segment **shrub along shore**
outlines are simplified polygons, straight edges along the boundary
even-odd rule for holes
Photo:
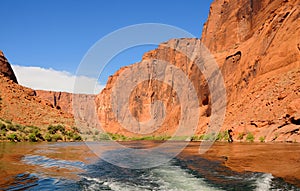
[[[174,141],[229,141],[229,136],[228,131],[223,131],[216,134],[206,134],[190,136],[175,136],[163,135],[157,136],[153,135],[137,137],[128,137],[120,134],[106,133],[101,133],[97,130],[80,133],[79,129],[75,127],[69,128],[68,129],[64,126],[60,124],[50,125],[46,128],[42,129],[38,127],[34,126],[25,126],[17,124],[7,120],[0,119],[0,142],[8,141],[13,142],[40,142],[44,141],[51,142],[63,141],[67,142],[74,141],[107,141],[111,140],[116,141],[165,141],[169,140]],[[252,133],[248,133],[247,135],[240,135],[242,138],[246,136],[246,142],[254,142],[254,137]],[[264,138],[259,138],[260,142],[264,142]]]
[[[121,141],[137,141],[141,140],[158,141],[165,141],[169,140],[174,141],[221,141],[228,142],[230,138],[228,131],[222,131],[216,134],[216,133],[198,135],[190,136],[175,136],[163,135],[157,136],[153,135],[137,137],[130,137],[119,134],[105,133],[100,133],[96,131],[97,132],[93,132],[87,133],[93,136],[92,137],[92,141],[104,141],[108,140]],[[254,142],[254,137],[252,133],[248,133],[246,138],[246,142]],[[260,139],[260,142],[264,142],[264,139]]]
[[[49,142],[66,141],[81,141],[82,137],[80,136],[79,131],[76,127],[73,127],[69,129],[65,128],[65,126],[59,124],[55,125],[49,125],[48,128],[44,129],[34,126],[25,126],[18,124],[12,123],[11,121],[0,119],[0,141],[21,142],[38,142],[45,141]]]

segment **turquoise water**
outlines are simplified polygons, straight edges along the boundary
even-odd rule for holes
[[[166,163],[156,167],[147,169],[129,169],[116,166],[95,156],[91,150],[82,143],[58,143],[52,144],[42,143],[34,144],[22,143],[20,144],[0,143],[0,172],[1,178],[0,185],[0,189],[5,190],[107,190],[124,191],[157,190],[168,190],[172,191],[197,190],[256,190],[260,191],[271,190],[300,190],[295,186],[286,182],[280,178],[273,177],[272,174],[248,172],[240,173],[235,172],[223,166],[219,162],[207,160],[198,156],[183,157],[185,156],[175,157]],[[110,147],[109,153],[113,158],[118,150]],[[129,157],[122,160],[133,160]],[[156,143],[150,143],[154,147]],[[176,142],[172,143],[176,146]]]

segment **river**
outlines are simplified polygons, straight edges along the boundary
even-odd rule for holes
[[[98,157],[84,142],[70,143],[64,143],[0,143],[0,190],[107,190],[125,191],[154,190],[186,191],[213,190],[256,190],[260,191],[273,190],[300,190],[296,185],[298,180],[291,182],[275,176],[268,172],[234,171],[223,165],[231,155],[226,156],[220,155],[218,160],[213,159],[212,155],[225,150],[233,145],[239,148],[248,148],[253,146],[251,145],[222,143],[212,147],[212,151],[206,156],[197,154],[199,143],[191,143],[179,154],[162,164],[149,168],[136,169],[120,167],[110,163],[107,158],[104,160]],[[120,150],[111,145],[111,142],[95,143],[93,144],[99,144],[103,149],[102,155],[109,152],[109,156],[117,160],[120,155]],[[135,141],[124,144],[128,147],[139,149],[140,145],[147,145],[147,147],[155,147],[162,142],[143,141],[143,142]],[[267,152],[271,151],[267,145],[260,148],[260,151]],[[274,144],[271,149],[281,148],[286,146],[280,144]],[[292,147],[288,146],[290,150],[294,148],[294,152],[299,152],[299,145]],[[126,157],[121,161],[134,161],[134,158]],[[173,142],[170,145],[175,148],[181,142]],[[168,149],[163,152],[168,155]],[[150,155],[146,151],[144,155]]]

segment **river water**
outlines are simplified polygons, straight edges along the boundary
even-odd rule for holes
[[[93,151],[83,143],[0,143],[0,190],[114,190],[119,191],[160,190],[181,191],[218,190],[256,190],[260,191],[271,190],[300,190],[293,184],[285,182],[284,179],[275,177],[269,173],[247,172],[235,172],[222,165],[220,161],[208,160],[199,155],[187,154],[179,154],[163,164],[155,167],[143,169],[132,169],[117,166],[96,156]],[[110,156],[116,160],[120,151],[112,146],[109,147],[110,142],[99,143],[102,147],[109,148]],[[135,147],[141,143],[138,142],[128,142],[125,146]],[[147,142],[147,146],[154,147],[161,143],[155,142]],[[122,158],[123,161],[128,160],[133,160],[131,157]],[[180,143],[175,142],[170,144],[175,147]],[[194,151],[197,147],[188,147]]]

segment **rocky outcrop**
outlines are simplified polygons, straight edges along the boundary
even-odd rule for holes
[[[29,88],[24,87],[17,84],[0,74],[0,94],[1,98],[0,111],[0,118],[11,121],[18,124],[29,126],[37,126],[42,128],[46,128],[49,124],[64,124],[67,128],[74,127],[74,120],[72,115],[61,111],[54,108],[51,103],[40,98],[35,95],[35,91]]]
[[[17,81],[17,79],[13,71],[11,66],[5,57],[2,51],[0,51],[0,73],[4,76],[11,80],[15,83],[19,83]]]
[[[98,108],[99,119],[105,131],[130,136],[147,135],[151,134],[158,135],[167,135],[174,134],[178,126],[180,121],[185,114],[182,110],[181,104],[196,101],[202,103],[202,115],[209,114],[207,86],[199,71],[195,71],[195,64],[188,58],[189,52],[193,52],[199,39],[175,39],[162,44],[156,49],[145,54],[141,62],[121,69],[114,75],[109,78],[106,88],[97,96],[96,101]],[[186,98],[179,101],[180,97],[175,90],[176,82],[180,81],[182,89],[186,89],[183,79],[179,79],[178,71],[173,68],[163,64],[165,62],[181,69],[184,76],[188,76],[196,88],[197,96],[195,101],[191,96],[189,99],[183,92],[181,96],[186,96]],[[146,125],[136,124],[135,120],[142,123],[150,120],[156,118],[156,122],[160,122],[159,127],[153,124],[149,126]],[[164,108],[157,107],[155,111],[151,111],[151,106],[158,100],[164,103]],[[123,101],[120,95],[126,94],[126,90],[131,88],[130,83],[132,86],[132,91],[129,96],[129,100],[125,99]],[[117,105],[121,107],[114,111],[111,103],[113,99],[117,101]],[[113,93],[113,88],[116,88],[118,85],[117,92]],[[196,103],[194,109],[197,108]]]
[[[251,132],[254,136],[255,141],[263,140],[268,141],[300,141],[299,122],[299,110],[296,106],[300,97],[300,53],[299,49],[300,21],[299,2],[295,0],[284,1],[280,0],[251,0],[247,1],[227,0],[215,0],[211,5],[209,18],[204,27],[201,41],[212,53],[222,72],[227,92],[227,110],[223,130],[233,129],[234,140],[246,140],[246,135]],[[146,121],[152,118],[149,107],[156,100],[161,100],[166,106],[161,112],[155,111],[159,115],[165,111],[164,120],[159,129],[155,129],[151,134],[169,135],[173,134],[180,122],[181,116],[186,112],[181,110],[181,104],[191,101],[187,99],[179,101],[173,86],[152,80],[153,76],[159,76],[172,82],[177,75],[169,75],[168,67],[158,67],[158,60],[164,61],[178,68],[185,74],[195,87],[197,93],[200,110],[199,124],[196,133],[200,134],[205,132],[208,126],[211,114],[211,95],[207,86],[207,82],[200,70],[195,66],[195,62],[202,62],[201,55],[191,60],[186,55],[195,54],[195,45],[201,40],[197,39],[174,39],[162,44],[156,49],[145,54],[141,62],[121,69],[109,78],[106,88],[96,97],[99,119],[104,129],[109,132],[130,135],[147,131],[138,126],[128,129],[119,123],[130,115],[138,121]],[[114,97],[119,95],[113,93],[114,88],[118,82],[126,89],[126,83],[133,83],[136,79],[125,73],[129,71],[139,78],[145,74],[148,78],[134,87],[129,97],[129,104],[123,106],[128,108],[120,108],[114,109]],[[119,112],[127,109],[129,114],[119,116]],[[127,75],[127,79],[120,83],[117,79]]]
[[[0,53],[0,103],[0,118],[11,121],[18,124],[37,126],[43,128],[47,127],[49,125],[62,124],[69,128],[76,126],[83,132],[88,131],[98,127],[98,121],[95,112],[94,103],[95,95],[74,94],[63,92],[58,92],[38,90],[34,90],[17,84],[17,81],[13,71],[9,63],[1,51]]]
[[[42,99],[50,102],[52,106],[53,107],[59,110],[61,110],[67,113],[73,113],[72,104],[72,95],[71,93],[63,92],[46,91],[42,90],[36,90],[36,95]]]
[[[95,100],[95,95],[87,94],[75,94],[64,92],[59,92],[40,90],[36,90],[36,96],[43,100],[44,100],[50,103],[51,107],[55,108],[56,109],[65,113],[72,114],[74,117],[76,122],[76,126],[80,127],[82,132],[83,131],[88,130],[99,127],[98,120],[96,115],[95,108],[93,107]]]
[[[16,78],[12,69],[6,58],[1,51],[0,55],[1,70],[0,77],[0,118],[19,124],[29,126],[37,126],[45,129],[49,125],[62,124],[69,128],[73,127],[75,125],[73,115],[68,112],[62,111],[55,108],[52,103],[35,95],[37,95],[36,91],[29,88],[24,87],[18,84]]]
[[[216,0],[211,6],[209,18],[203,29],[202,41],[213,53],[221,68],[226,85],[228,102],[226,118],[224,128],[233,128],[235,134],[235,138],[245,140],[245,135],[250,132],[254,134],[255,140],[278,141],[300,141],[299,126],[296,125],[293,115],[297,116],[300,112],[296,108],[290,109],[300,97],[299,91],[300,83],[300,52],[298,48],[300,31],[300,21],[299,2],[295,0],[285,1],[271,1],[267,0],[253,1],[224,1]]]

